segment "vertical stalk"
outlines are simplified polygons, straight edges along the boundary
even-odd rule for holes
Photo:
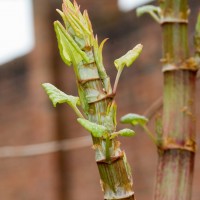
[[[200,64],[200,11],[199,11],[196,24],[195,31],[194,41],[195,53],[195,57],[198,67]]]
[[[54,22],[54,26],[56,33],[60,54],[65,64],[69,66],[72,65],[76,76],[76,81],[78,89],[79,97],[73,97],[62,92],[50,84],[43,84],[46,91],[55,106],[58,103],[68,103],[80,118],[78,120],[85,128],[91,132],[93,143],[93,147],[100,176],[102,189],[104,193],[104,199],[109,200],[115,199],[126,200],[134,200],[134,193],[132,187],[133,183],[132,182],[131,171],[126,158],[125,152],[120,149],[120,143],[114,138],[110,137],[116,130],[116,107],[109,77],[107,75],[102,62],[102,49],[106,39],[99,46],[97,37],[94,37],[92,27],[86,10],[81,14],[80,7],[74,0],[73,5],[70,0],[63,0],[62,10],[57,10],[63,20],[64,26],[58,21]],[[132,62],[136,59],[141,51],[142,45],[138,45],[135,50],[128,51],[128,55],[126,55],[116,61],[116,66],[121,71],[125,66],[130,66]],[[83,116],[76,106],[80,103],[84,112]],[[119,76],[118,74],[117,81],[118,83]],[[117,85],[115,84],[115,90]]]
[[[93,146],[95,150],[97,164],[101,180],[100,181],[102,189],[104,193],[104,199],[109,200],[115,199],[128,200],[134,200],[134,193],[132,187],[132,181],[131,172],[126,159],[124,152],[120,150],[119,146],[119,142],[113,139],[111,140],[107,138],[105,139],[93,137]],[[111,104],[113,100],[112,96],[109,95],[107,96],[104,86],[100,77],[95,80],[90,79],[82,81],[78,80],[78,87],[83,89],[85,97],[91,95],[91,91],[99,91],[104,97],[88,103],[88,107],[85,111],[88,115],[88,119],[93,122],[104,125],[106,119],[110,126],[110,132],[114,132],[116,127],[113,123],[112,119],[106,118],[107,114],[108,108]],[[81,73],[82,69],[76,72],[77,78],[81,77]],[[97,70],[97,66],[94,62],[91,67],[92,68]],[[86,66],[84,68],[85,73],[88,74]]]
[[[193,174],[195,149],[195,95],[196,69],[193,62],[189,59],[188,38],[188,17],[189,9],[187,0],[160,0],[160,11],[163,40],[163,60],[162,58],[163,66],[164,85],[163,112],[163,130],[161,146],[159,148],[159,156],[157,172],[157,178],[155,194],[155,200],[191,200],[191,190]]]

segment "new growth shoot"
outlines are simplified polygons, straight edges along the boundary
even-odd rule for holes
[[[120,150],[117,138],[119,136],[132,136],[136,133],[130,129],[116,130],[116,113],[117,107],[114,98],[119,80],[119,78],[125,66],[130,67],[142,51],[142,45],[140,44],[129,51],[123,56],[115,60],[114,63],[118,71],[114,86],[114,88],[111,87],[109,75],[108,76],[104,67],[102,53],[104,44],[107,40],[106,38],[99,44],[97,36],[94,36],[92,26],[87,11],[80,12],[80,7],[76,2],[72,3],[68,0],[64,0],[62,6],[62,10],[57,10],[63,21],[62,25],[59,21],[54,21],[54,28],[56,33],[60,54],[63,61],[67,66],[73,66],[75,74],[79,97],[68,95],[58,89],[54,86],[48,83],[44,83],[43,86],[54,106],[58,103],[66,103],[74,110],[78,117],[77,122],[92,134],[93,142],[93,147],[95,151],[95,155],[101,179],[101,183],[104,194],[104,199],[130,199],[134,200],[134,193],[132,187],[131,171],[126,159],[125,152]],[[84,113],[83,115],[79,109],[80,105]]]

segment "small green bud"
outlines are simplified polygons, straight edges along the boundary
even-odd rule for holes
[[[88,120],[82,118],[78,118],[77,121],[87,130],[95,137],[101,137],[105,135],[108,131],[106,127],[102,125],[101,125],[91,122]]]
[[[122,117],[120,121],[123,123],[129,123],[133,125],[133,126],[138,125],[143,126],[147,124],[148,120],[146,117],[136,114],[129,113],[131,114],[128,114]]]
[[[128,51],[125,55],[115,60],[114,63],[117,69],[118,70],[122,70],[124,67],[125,66],[129,67],[133,62],[137,59],[141,52],[143,47],[141,44],[137,44],[139,45],[136,45],[133,49]]]

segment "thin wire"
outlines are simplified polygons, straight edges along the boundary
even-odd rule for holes
[[[79,137],[71,139],[67,139],[60,141],[55,141],[44,143],[28,145],[16,146],[8,146],[0,147],[0,158],[4,158],[21,157],[34,156],[46,154],[53,153],[61,151],[67,151],[81,148],[86,147],[92,145],[91,137],[89,136],[82,136],[84,137]]]
[[[68,151],[81,148],[87,147],[93,144],[90,136],[83,136],[81,137],[80,137],[58,141],[53,141],[44,143],[28,145],[14,146],[6,146],[0,147],[0,158],[5,158],[22,157],[26,157],[42,155],[59,152],[60,151]],[[156,111],[162,107],[162,98],[160,97],[154,102],[149,107],[144,113],[144,115],[151,119],[156,112]]]
[[[16,146],[6,146],[0,147],[0,158],[6,158],[21,157],[25,157],[42,155],[59,152],[60,151],[68,151],[81,148],[87,147],[93,144],[90,136],[83,136],[81,137],[74,138],[70,139],[67,139],[59,141],[55,141],[44,143],[28,145]],[[144,113],[144,115],[150,119],[151,119],[154,115],[162,106],[162,97],[159,97],[156,101],[152,103],[149,107]],[[197,80],[200,80],[200,74],[197,75]]]

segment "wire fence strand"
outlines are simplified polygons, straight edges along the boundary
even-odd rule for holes
[[[67,151],[81,148],[86,147],[92,145],[91,137],[89,136],[82,136],[84,137],[80,137],[69,139],[67,139],[59,141],[55,141],[37,144],[28,145],[16,146],[6,146],[0,147],[0,158],[4,158],[21,157],[34,156],[46,154],[53,153],[61,151]]]

